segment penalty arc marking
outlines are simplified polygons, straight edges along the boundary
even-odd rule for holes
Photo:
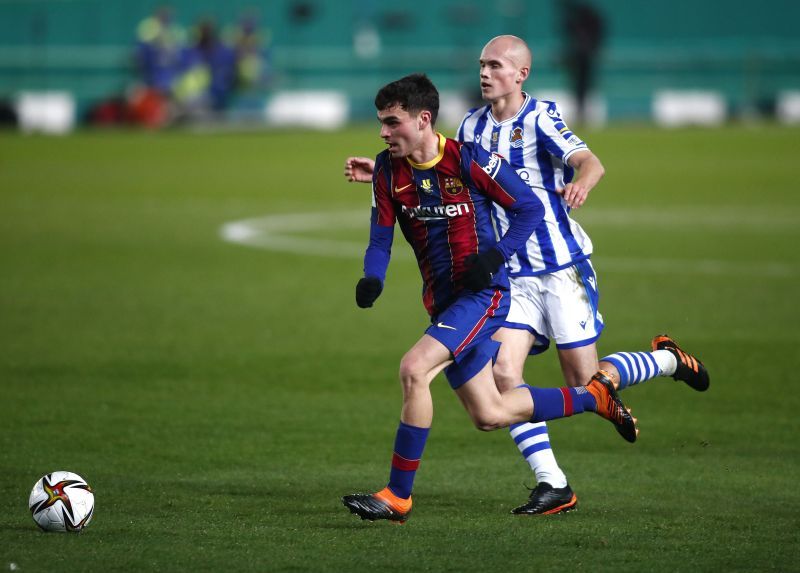
[[[333,226],[339,229],[369,229],[369,212],[359,211],[293,213],[271,215],[228,222],[222,225],[219,231],[220,236],[224,241],[261,249],[304,255],[356,259],[363,258],[367,241],[361,242],[307,236],[303,233],[317,232]],[[682,259],[653,255],[646,258],[630,257],[596,257],[601,272],[614,271],[618,272],[681,273],[710,276],[740,276],[744,273],[763,277],[782,278],[800,277],[800,267],[777,261],[736,261],[717,259]],[[633,218],[624,220],[604,217],[599,214],[591,217],[591,226],[631,226]],[[393,248],[392,259],[412,260],[410,249]],[[664,212],[659,220],[664,223]],[[758,227],[759,232],[763,232],[763,226]],[[778,231],[785,230],[779,224]],[[590,217],[581,217],[582,222]],[[657,223],[651,220],[648,224]]]

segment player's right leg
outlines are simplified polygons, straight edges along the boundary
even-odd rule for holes
[[[372,521],[384,519],[403,523],[411,512],[413,483],[422,455],[432,421],[433,410],[430,384],[436,375],[452,362],[449,349],[435,339],[426,334],[408,351],[401,361],[400,378],[403,391],[403,403],[400,422],[396,435],[391,465],[389,481],[386,487],[375,493],[345,495],[341,501],[350,511],[363,519]]]

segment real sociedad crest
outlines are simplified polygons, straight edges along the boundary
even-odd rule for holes
[[[524,146],[523,131],[521,127],[516,127],[511,131],[509,139],[511,147],[515,148],[519,148]]]

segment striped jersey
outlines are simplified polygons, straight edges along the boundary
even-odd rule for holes
[[[417,164],[406,158],[392,158],[387,149],[377,156],[373,176],[373,202],[369,243],[364,260],[364,275],[378,277],[383,283],[388,265],[396,220],[414,252],[423,280],[422,301],[430,315],[435,316],[450,305],[462,291],[461,281],[465,268],[465,259],[472,254],[483,253],[494,247],[507,259],[518,249],[522,248],[530,235],[542,220],[544,209],[541,203],[511,166],[499,156],[471,143],[461,144],[440,134],[438,156],[425,164]],[[508,212],[512,219],[499,240],[492,221],[492,212],[496,203]],[[491,288],[509,288],[505,270],[502,266],[493,276]]]
[[[470,110],[463,119],[457,133],[457,140],[464,142],[476,142],[489,151],[501,155],[513,166],[545,206],[544,222],[538,226],[525,245],[509,262],[508,269],[511,276],[530,276],[550,273],[590,257],[593,244],[579,224],[569,217],[569,208],[561,195],[555,192],[573,179],[574,171],[566,162],[574,152],[588,149],[587,145],[569,129],[562,118],[558,104],[548,101],[538,101],[526,93],[524,103],[516,115],[502,122],[496,122],[489,105]],[[501,206],[493,211],[499,233],[510,225],[511,216]]]

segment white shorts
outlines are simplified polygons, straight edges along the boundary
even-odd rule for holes
[[[595,273],[588,259],[567,268],[546,275],[511,277],[511,307],[503,327],[529,330],[537,339],[529,354],[538,354],[548,349],[551,338],[561,350],[589,345],[598,339],[604,326],[602,317],[598,310],[599,295]]]

